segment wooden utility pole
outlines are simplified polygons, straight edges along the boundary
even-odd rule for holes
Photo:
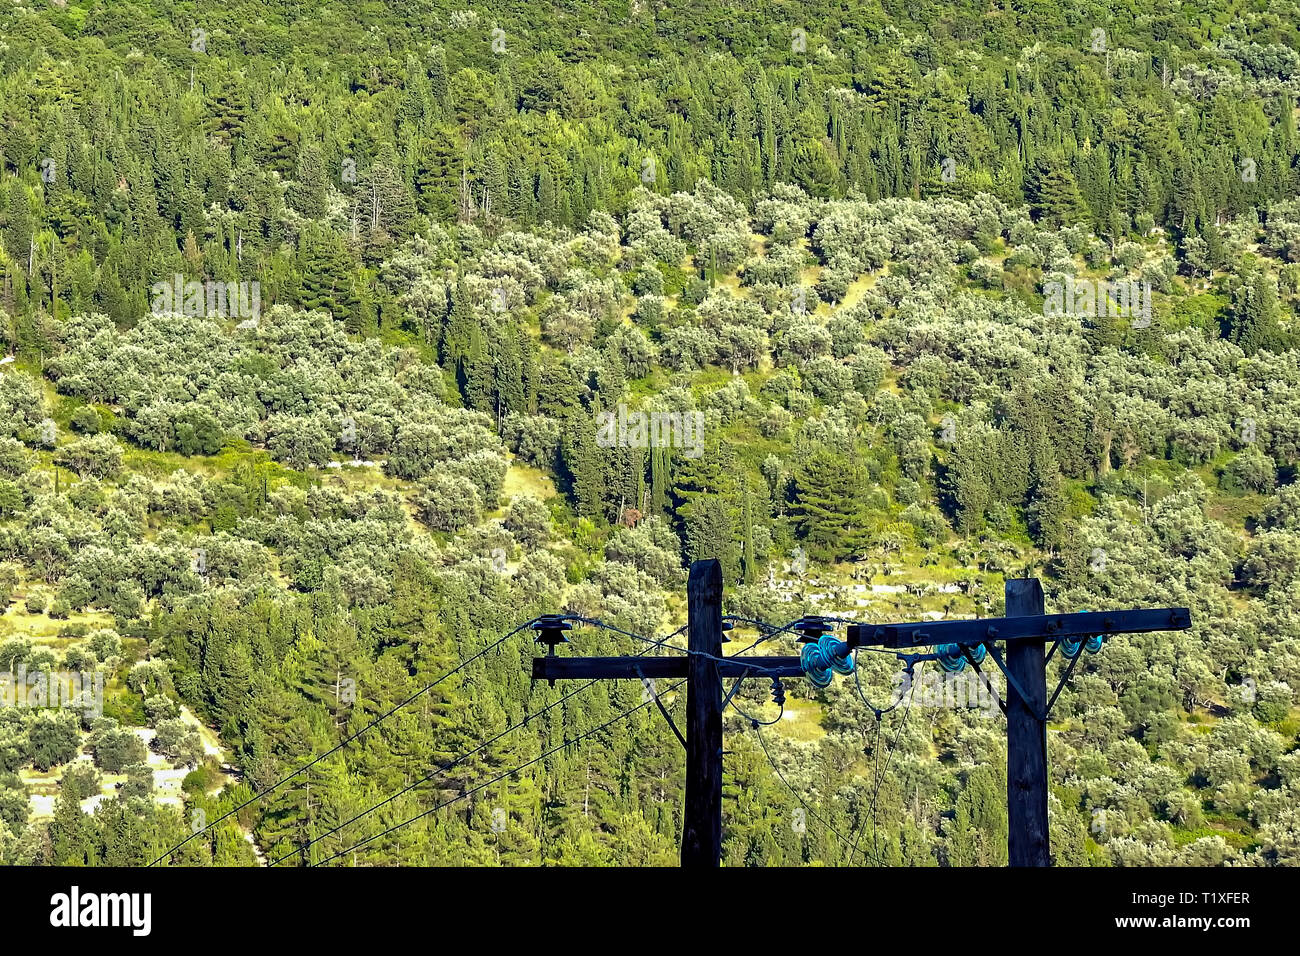
[[[1008,642],[1006,652],[1008,682],[1019,686],[1008,691],[1006,706],[1007,730],[1008,861],[1010,866],[1048,866],[1050,862],[1048,822],[1046,732],[1046,698],[1045,639],[1026,639]],[[1005,584],[1006,617],[1041,617],[1045,612],[1044,594],[1038,578],[1008,579]]]
[[[691,653],[687,661],[688,686],[686,743],[687,751],[684,829],[681,856],[682,867],[718,866],[721,854],[722,740],[722,685],[715,658],[722,656],[722,576],[720,564],[716,559],[693,562],[688,579],[688,646]]]
[[[692,563],[688,580],[688,655],[680,656],[681,647],[672,656],[638,657],[570,657],[548,656],[533,658],[532,677],[546,679],[632,679],[650,682],[659,679],[685,678],[687,691],[686,784],[681,864],[688,867],[717,867],[720,863],[722,827],[722,680],[747,676],[770,678],[802,677],[804,673],[798,657],[786,656],[722,658],[722,577],[720,564],[715,558]],[[668,720],[667,711],[655,697],[655,701]]]
[[[1047,807],[1046,717],[1049,703],[1046,690],[1046,642],[1070,641],[1076,645],[1075,656],[1061,681],[1061,687],[1084,652],[1082,644],[1093,636],[1189,629],[1192,622],[1187,608],[1138,609],[1046,615],[1043,589],[1037,578],[1011,579],[1005,584],[1006,617],[890,625],[852,625],[846,630],[850,647],[877,646],[900,650],[926,646],[964,649],[968,655],[982,645],[1007,679],[1005,711],[1008,723],[1008,861],[1011,866],[1050,866],[1050,852]],[[1005,663],[998,646],[1005,645]]]

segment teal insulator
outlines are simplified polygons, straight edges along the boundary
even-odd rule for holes
[[[842,675],[852,674],[854,669],[854,660],[846,643],[826,633],[818,641],[818,646],[823,656],[833,671]]]
[[[816,687],[823,688],[829,686],[832,680],[832,672],[830,664],[819,643],[805,643],[800,654],[800,662],[806,676]]]
[[[959,672],[965,668],[967,661],[960,644],[943,644],[935,646],[935,654],[942,669],[948,672]]]
[[[1102,649],[1104,641],[1103,635],[1093,635],[1082,640],[1061,639],[1061,651],[1068,659],[1076,658],[1082,648],[1091,654],[1096,654]]]
[[[1082,641],[1062,639],[1061,644],[1061,650],[1068,657],[1072,659],[1078,655],[1081,644],[1084,650],[1091,654],[1097,654],[1102,648],[1105,636],[1100,634],[1087,637]],[[1089,609],[1081,609],[1081,613],[1086,613]]]

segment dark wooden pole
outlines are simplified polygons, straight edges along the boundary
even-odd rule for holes
[[[681,858],[682,867],[717,867],[720,861],[722,828],[721,813],[722,789],[722,685],[716,663],[699,653],[722,657],[721,601],[723,584],[720,564],[715,558],[693,562],[688,579],[688,600],[689,648],[692,652],[687,665],[687,744],[685,814]]]
[[[1008,733],[1008,845],[1010,866],[1049,866],[1046,734],[1045,722],[1037,716],[1046,712],[1045,640],[1026,639],[1006,642],[1006,667],[1010,676],[1029,699],[1024,701],[1013,685],[1006,688]],[[1045,614],[1044,594],[1039,579],[1007,579],[1005,586],[1006,617],[1016,617]]]

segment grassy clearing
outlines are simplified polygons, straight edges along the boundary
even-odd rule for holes
[[[506,500],[514,496],[529,495],[544,501],[557,495],[552,478],[545,473],[512,458],[504,480],[502,494]]]
[[[787,698],[784,712],[780,721],[772,727],[785,738],[802,742],[816,742],[827,734],[822,726],[823,707],[815,701],[792,698]],[[775,705],[768,704],[764,708],[763,714],[753,714],[760,719],[771,719],[778,713]]]
[[[861,275],[850,283],[839,306],[840,309],[846,309],[857,305],[868,291],[872,289],[882,274],[884,270]]]
[[[113,615],[105,612],[86,612],[70,614],[66,619],[54,619],[43,613],[35,614],[28,612],[22,603],[27,594],[20,588],[14,603],[0,616],[0,637],[18,637],[30,640],[35,647],[47,647],[61,654],[77,642],[77,638],[59,637],[59,631],[71,625],[83,625],[89,630],[113,627]]]

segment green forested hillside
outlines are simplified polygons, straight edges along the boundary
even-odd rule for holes
[[[1070,865],[1300,864],[1300,483],[1300,211],[1295,102],[1300,80],[1296,4],[867,3],[458,5],[438,3],[39,3],[0,7],[0,657],[0,675],[73,670],[103,675],[104,711],[0,707],[0,862],[143,866],[188,837],[172,865],[673,865],[681,835],[682,749],[653,706],[635,682],[550,687],[529,681],[530,633],[499,639],[536,614],[565,611],[609,624],[574,629],[569,654],[636,653],[683,626],[685,567],[698,557],[722,560],[728,612],[781,626],[807,612],[892,622],[999,614],[1005,577],[1041,576],[1051,610],[1188,605],[1193,630],[1113,639],[1077,665],[1048,728],[1054,860]],[[787,681],[784,711],[751,679],[727,717],[726,864],[996,865],[1006,863],[1004,720],[994,706],[961,707],[924,663],[909,685],[893,656],[860,654],[860,683]],[[600,423],[623,407],[703,425],[673,447],[607,446]],[[1150,309],[1080,309],[1074,289],[1145,287]],[[471,656],[473,660],[379,724],[370,724]],[[315,758],[313,766],[227,818],[227,813]],[[350,847],[426,810],[416,824]]]

